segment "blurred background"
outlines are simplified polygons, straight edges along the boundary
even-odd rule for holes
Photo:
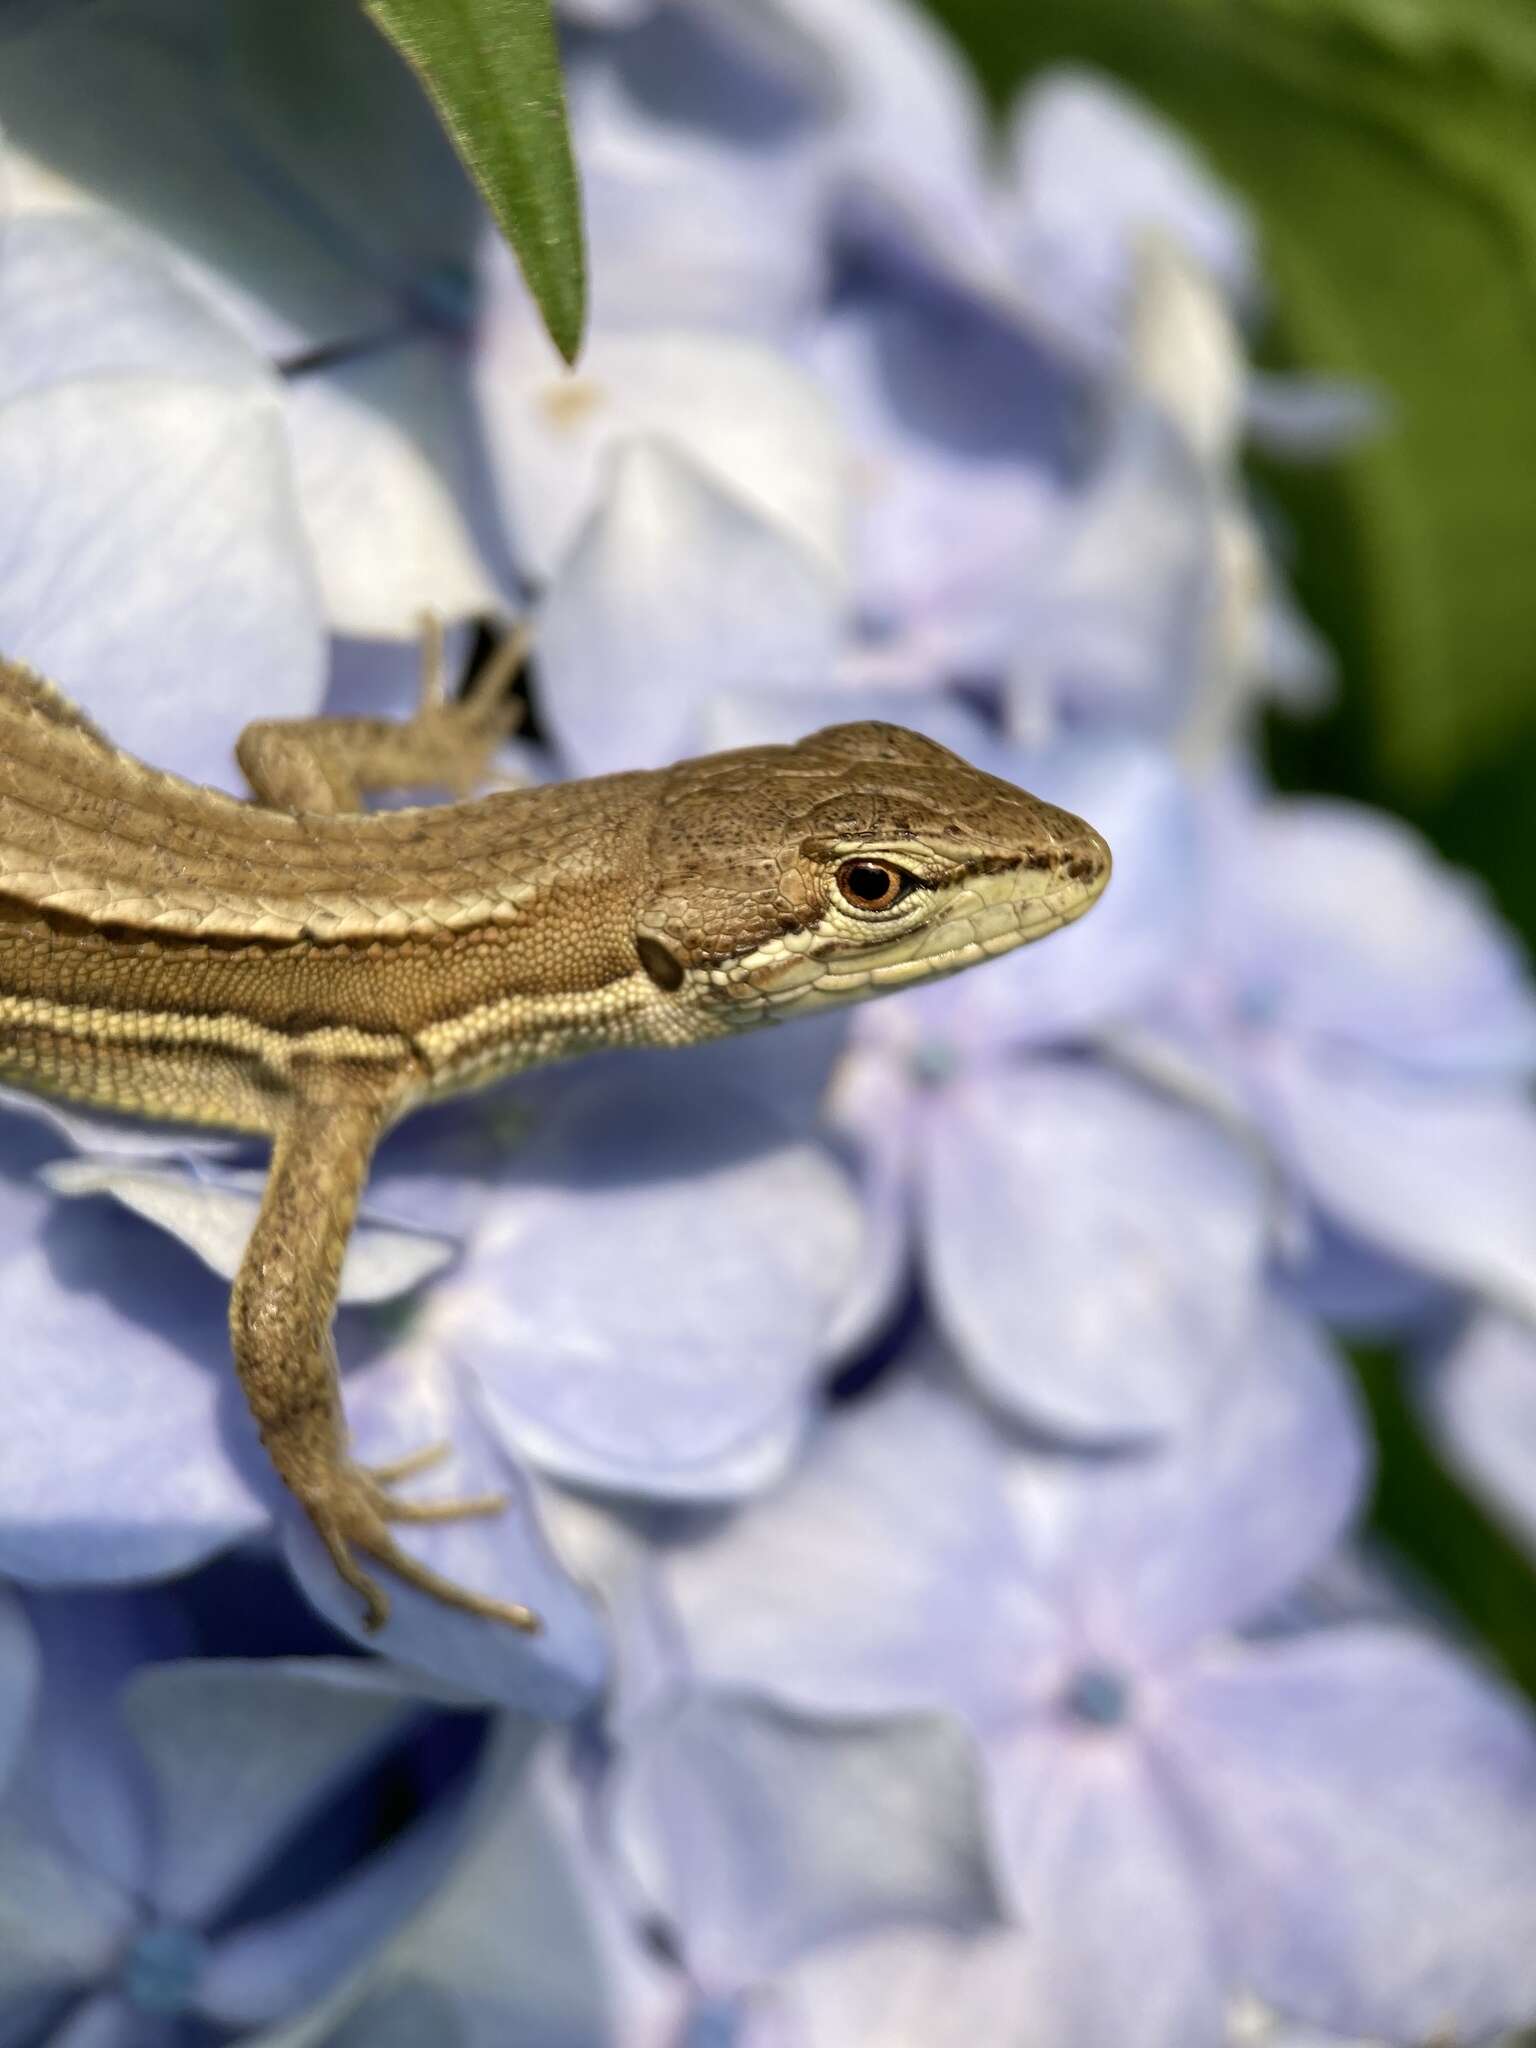
[[[1301,603],[1339,657],[1342,688],[1324,711],[1271,716],[1266,748],[1276,781],[1287,788],[1332,790],[1393,809],[1419,826],[1449,859],[1478,870],[1529,948],[1536,948],[1536,15],[1519,0],[1041,0],[1019,7],[980,0],[930,0],[933,12],[960,41],[999,110],[1042,65],[1093,64],[1135,90],[1194,138],[1255,213],[1273,305],[1254,339],[1259,364],[1356,376],[1383,394],[1386,430],[1320,465],[1247,463]],[[1536,1583],[1525,1561],[1444,1477],[1400,1397],[1401,1380],[1385,1358],[1357,1352],[1384,1446],[1376,1520],[1492,1639],[1528,1690],[1536,1690]]]

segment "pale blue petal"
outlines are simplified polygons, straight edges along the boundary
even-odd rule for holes
[[[1349,1381],[1314,1324],[1277,1302],[1263,1304],[1225,1361],[1225,1385],[1203,1422],[1155,1450],[1091,1464],[1058,1456],[1025,1456],[1010,1468],[1009,1490],[1036,1576],[1072,1615],[1085,1658],[1110,1665],[1164,1664],[1210,1633],[1255,1620],[1328,1557],[1362,1502],[1368,1471],[1368,1437]]]
[[[369,716],[408,721],[422,699],[423,646],[419,627],[413,639],[332,636],[323,713],[334,717]],[[462,678],[473,639],[470,627],[444,622],[444,662],[449,678]]]
[[[863,1238],[852,1285],[841,1306],[834,1342],[839,1357],[854,1359],[896,1321],[914,1279],[915,1197],[922,1120],[912,1112],[913,1073],[920,1070],[922,1048],[870,1038],[855,1041],[840,1064],[825,1106],[829,1126],[850,1144],[858,1169],[864,1212]]]
[[[986,722],[963,701],[934,687],[927,675],[905,677],[897,684],[878,674],[850,673],[859,650],[846,650],[838,665],[838,680],[829,685],[802,688],[746,689],[716,692],[703,710],[699,726],[701,752],[751,745],[789,744],[828,725],[868,719],[897,724],[926,735],[965,758],[992,767],[985,754],[994,741]]]
[[[570,2044],[570,2048],[665,2048],[677,2040],[681,1985],[645,1954],[609,1888],[608,1874],[599,1867],[559,1748],[546,1743],[524,1769],[527,1734],[508,1723],[505,1750],[480,1799],[481,1825],[458,1866],[420,1915],[396,1938],[335,2011],[258,2038],[262,2048],[414,2048],[427,2041],[457,2048],[506,2048],[511,2043]]]
[[[1337,2030],[1401,2040],[1426,2038],[1453,2017],[1458,2034],[1471,2041],[1527,2020],[1536,2009],[1536,1726],[1526,1705],[1425,1637],[1387,1628],[1341,1627],[1286,1641],[1214,1652],[1190,1674],[1156,1738],[1209,1847],[1211,1896],[1220,1906],[1238,1970],[1260,1995],[1289,2013]]]
[[[196,261],[256,346],[279,353],[380,332],[401,319],[413,280],[467,258],[477,213],[470,190],[413,77],[359,12],[327,7],[278,12],[261,0],[215,8],[141,8],[105,30],[96,9],[81,9],[9,49],[0,92],[0,120],[20,146],[52,169],[159,233]]]
[[[1393,429],[1395,408],[1388,394],[1374,385],[1325,373],[1286,374],[1249,370],[1245,395],[1245,423],[1247,434],[1256,445],[1291,461],[1327,460]]]
[[[1459,1337],[1420,1379],[1420,1395],[1441,1444],[1471,1486],[1487,1499],[1529,1551],[1536,1557],[1536,1333],[1526,1321],[1494,1313],[1475,1315]]]
[[[197,2012],[226,2026],[250,2027],[308,2007],[363,1965],[423,1903],[450,1866],[474,1817],[473,1804],[448,1795],[385,1847],[373,1853],[324,1893],[271,1920],[241,1926],[215,1943],[197,1989]]]
[[[0,1494],[0,1570],[34,1584],[118,1583],[180,1572],[267,1525],[269,1511],[253,1480],[261,1467],[246,1429],[225,1430],[240,1400],[228,1359],[227,1309],[223,1291],[175,1261],[146,1257],[146,1236],[138,1224],[67,1209],[50,1225],[46,1246],[24,1242],[0,1269],[0,1305],[6,1319],[8,1448]]]
[[[239,1148],[243,1140],[213,1136],[191,1127],[157,1123],[80,1108],[0,1084],[0,1108],[58,1133],[75,1151],[100,1156],[152,1159],[163,1157],[223,1156]],[[13,1143],[8,1125],[0,1142]]]
[[[1081,397],[1060,367],[992,308],[963,294],[927,287],[858,296],[823,323],[809,344],[808,359],[855,440],[855,573],[861,616],[893,648],[934,676],[1001,671],[1033,636],[1035,588],[1031,568],[1051,547],[1054,527],[1066,515],[1071,436]]]
[[[169,1655],[186,1655],[191,1646],[184,1614],[164,1592],[118,1591],[108,1594],[69,1592],[33,1596],[29,1604],[44,1656],[45,1690],[27,1770],[27,1793],[38,1802],[34,1812],[91,1869],[137,1899],[149,1883],[154,1829],[153,1787],[142,1755],[119,1712],[122,1687],[145,1662]]]
[[[842,1716],[951,1707],[982,1726],[1016,1713],[1051,1678],[1060,1626],[1035,1589],[1033,1567],[1005,1493],[1005,1457],[996,1435],[972,1405],[914,1375],[826,1419],[788,1484],[671,1553],[664,1568],[697,1666],[713,1680],[754,1687],[811,1712]]]
[[[824,144],[839,234],[885,269],[924,274],[924,283],[975,294],[1014,309],[1004,244],[996,229],[986,116],[971,69],[943,26],[917,7],[870,0],[775,0],[776,11],[802,27],[818,56],[810,87],[833,102],[825,119]]]
[[[1366,1342],[1388,1340],[1440,1322],[1451,1305],[1451,1290],[1419,1270],[1405,1265],[1311,1211],[1302,1218],[1298,1244],[1287,1247],[1283,1281],[1288,1291],[1341,1336]]]
[[[1216,933],[1227,972],[1238,982],[1239,997],[1254,1021],[1328,1047],[1358,1047],[1401,1065],[1452,1076],[1528,1074],[1536,1063],[1536,992],[1523,951],[1478,881],[1446,865],[1411,827],[1386,814],[1338,800],[1291,798],[1246,814],[1216,848]]]
[[[587,1705],[606,1679],[607,1643],[594,1607],[557,1563],[539,1526],[528,1479],[485,1429],[479,1405],[448,1372],[434,1366],[408,1343],[397,1360],[348,1377],[346,1399],[355,1453],[363,1463],[380,1464],[440,1442],[450,1447],[442,1467],[409,1486],[411,1498],[502,1495],[507,1505],[495,1515],[397,1528],[404,1547],[458,1585],[533,1608],[543,1626],[532,1636],[502,1622],[463,1614],[381,1572],[393,1608],[388,1623],[374,1635],[364,1630],[358,1597],[339,1580],[310,1525],[295,1508],[286,1516],[285,1549],[305,1594],[324,1616],[364,1648],[384,1651],[400,1664],[429,1674],[473,1699],[500,1702],[533,1714],[564,1717]]]
[[[926,1129],[922,1200],[925,1261],[937,1316],[978,1385],[1020,1418],[1069,1435],[1113,1441],[1187,1427],[1200,1416],[1231,1372],[1259,1280],[1266,1236],[1266,1188],[1259,1163],[1212,1122],[1106,1069],[1039,1061],[962,1080],[942,1097]]]
[[[630,1723],[662,1697],[671,1698],[687,1674],[686,1657],[662,1578],[658,1550],[661,1533],[673,1527],[673,1510],[636,1512],[592,1494],[567,1489],[539,1478],[533,1487],[541,1521],[562,1564],[602,1608],[610,1646],[612,1673],[604,1699],[604,1722],[610,1737],[621,1741]]]
[[[1186,714],[1210,665],[1209,640],[1217,592],[1219,503],[1199,462],[1175,427],[1150,406],[1127,404],[1117,410],[1088,486],[1035,560],[1028,636],[1011,668],[1005,701],[1014,730],[1028,738],[1065,702],[1082,714],[1145,730],[1164,731]]]
[[[1107,77],[1063,67],[1041,75],[1016,104],[1011,131],[1014,183],[1010,228],[1016,270],[1030,297],[1077,339],[1091,359],[1101,361],[1112,350],[1128,311],[1139,239],[1150,230],[1161,231],[1193,257],[1235,300],[1249,299],[1255,289],[1256,253],[1253,231],[1237,204],[1222,190],[1185,139]]]
[[[1380,2048],[1380,2042],[1353,2037],[1348,2040],[1331,2030],[1326,2031],[1291,2023],[1288,2019],[1266,2014],[1254,2001],[1245,1999],[1240,2010],[1241,2021],[1249,2026],[1254,2048]],[[1229,2037],[1229,2048],[1247,2048],[1247,2036]],[[1262,2031],[1252,2033],[1256,2026]]]
[[[828,109],[829,94],[824,51],[796,19],[798,0],[771,0],[744,10],[733,0],[685,0],[681,7],[664,0],[644,0],[644,23],[626,35],[586,41],[578,46],[587,62],[606,62],[628,95],[671,129],[701,133],[743,149],[814,143]]]
[[[219,120],[212,124],[205,105],[202,122],[220,132],[224,153],[266,199],[290,243],[308,242],[296,262],[322,246],[345,263],[355,283],[367,279],[382,289],[381,315],[350,320],[342,339],[388,330],[391,318],[467,333],[477,237],[485,212],[417,76],[371,23],[345,6],[274,10],[266,0],[238,0],[210,27]],[[269,307],[287,312],[295,280],[254,275],[259,249],[226,233],[223,212],[209,207],[205,217],[214,257]],[[178,240],[192,244],[205,221],[201,216],[176,230]]]
[[[1183,971],[1196,940],[1201,904],[1201,842],[1197,831],[1190,786],[1165,750],[1100,735],[1091,743],[1078,738],[1036,754],[1018,752],[986,760],[987,768],[1088,820],[1109,841],[1114,863],[1111,886],[1089,915],[1040,945],[1025,947],[952,984],[953,1027],[968,1046],[1039,1045],[1089,1036],[1126,1022]]]
[[[813,683],[831,668],[841,607],[834,580],[797,540],[659,441],[634,441],[617,453],[606,498],[559,572],[539,617],[540,708],[566,760],[582,774],[661,765],[695,750],[699,716],[713,693],[750,684]]]
[[[165,1230],[224,1280],[233,1280],[258,1213],[266,1176],[263,1171],[206,1167],[193,1174],[166,1167],[84,1158],[55,1162],[43,1169],[41,1178],[54,1193],[73,1198],[108,1194],[133,1213]],[[369,1221],[366,1202],[357,1228],[347,1244],[339,1298],[343,1304],[383,1302],[411,1290],[452,1262],[455,1248],[450,1239]]]
[[[978,195],[986,176],[988,135],[985,109],[973,74],[955,40],[917,8],[855,0],[774,0],[775,9],[817,46],[830,71],[837,104],[834,151],[844,172],[887,183],[915,210],[933,212],[955,195]]]
[[[657,0],[559,0],[559,11],[574,21],[605,27],[628,26],[645,18],[654,8]]]
[[[1436,1082],[1341,1058],[1328,1061],[1276,1056],[1263,1070],[1262,1078],[1282,1151],[1314,1199],[1336,1220],[1391,1256],[1446,1282],[1475,1291],[1519,1314],[1536,1314],[1536,1112],[1522,1090]]]
[[[1017,1912],[1027,1926],[1026,1964],[1017,1987],[1017,2011],[1029,2017],[1030,2048],[1219,2048],[1224,2039],[1222,1964],[1207,1878],[1176,1802],[1140,1744],[1113,1730],[1025,1724],[1000,1734],[988,1750],[1003,1866]]]
[[[88,1986],[111,1969],[117,1949],[133,1925],[133,1907],[114,1886],[10,1820],[0,1817],[0,1997],[19,2000],[35,1992]]]
[[[656,1093],[662,1077],[708,1100],[747,1095],[784,1131],[807,1135],[815,1129],[824,1101],[837,1076],[848,1034],[849,1012],[835,1010],[792,1020],[792,1028],[763,1030],[711,1041],[689,1049],[684,1066],[672,1068],[668,1059],[658,1068],[656,1056],[650,1049],[617,1055],[610,1070],[645,1091]]]
[[[238,729],[251,716],[303,715],[319,705],[324,657],[316,598],[302,535],[276,392],[211,382],[127,376],[81,379],[25,394],[0,410],[0,645],[59,685],[100,722],[117,744],[192,778],[239,789],[231,752]]]
[[[1291,712],[1320,712],[1332,705],[1337,695],[1341,665],[1334,649],[1300,607],[1274,562],[1269,563],[1262,590],[1246,593],[1251,609],[1246,624],[1253,673],[1271,699]]]
[[[909,1919],[978,1926],[997,1915],[974,1751],[957,1723],[935,1716],[832,1727],[740,1694],[697,1694],[632,1731],[613,1796],[617,1847],[651,1906],[675,1930],[690,1972],[715,1992],[749,1986],[821,1943]]]
[[[164,2037],[163,2022],[132,2010],[120,1996],[111,1992],[98,1994],[77,2007],[58,2030],[49,2034],[41,2048],[163,2048]]]
[[[576,1070],[556,1065],[487,1092],[423,1107],[388,1135],[376,1154],[366,1187],[364,1211],[376,1221],[420,1235],[442,1235],[460,1243],[470,1232],[509,1163],[527,1143],[530,1126],[547,1091],[558,1091]]]
[[[793,323],[812,310],[825,287],[820,211],[824,173],[816,153],[796,147],[793,136],[744,147],[741,135],[723,138],[693,124],[668,122],[623,87],[621,49],[617,68],[577,67],[569,77],[572,125],[581,167],[596,331],[653,326],[719,327],[764,337],[789,334]]]
[[[0,1793],[13,1768],[33,1710],[38,1686],[38,1648],[25,1612],[15,1594],[0,1586]]]
[[[268,365],[174,266],[164,247],[107,214],[20,216],[8,224],[0,251],[0,402],[32,388],[76,377],[132,373],[174,375],[270,391]]]
[[[386,1667],[339,1659],[285,1660],[224,1660],[163,1664],[140,1673],[124,1694],[123,1713],[153,1772],[156,1801],[155,1867],[149,1895],[165,1919],[197,1925],[216,1918],[221,1905],[260,1869],[288,1835],[402,1729],[417,1705],[400,1677]]]
[[[835,1317],[855,1278],[862,1219],[852,1182],[827,1149],[787,1126],[753,1096],[650,1067],[580,1085],[539,1126],[482,1221],[459,1272],[434,1300],[433,1333],[443,1352],[474,1375],[499,1432],[538,1465],[567,1478],[654,1495],[716,1497],[765,1480],[760,1446],[791,1440],[813,1379],[829,1358]]]

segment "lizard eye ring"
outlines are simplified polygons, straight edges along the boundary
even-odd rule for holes
[[[836,873],[836,883],[842,897],[853,909],[878,912],[890,909],[916,886],[916,878],[888,861],[861,858],[842,862]]]

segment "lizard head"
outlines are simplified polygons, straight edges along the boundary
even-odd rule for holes
[[[854,1001],[952,973],[1048,934],[1087,911],[1110,879],[1111,856],[1105,841],[1084,821],[976,768],[928,738],[891,724],[859,723],[828,728],[791,746],[764,746],[699,758],[662,771],[635,944],[641,967],[674,1008],[666,1035],[702,1037]]]

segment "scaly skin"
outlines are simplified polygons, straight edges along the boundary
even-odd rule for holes
[[[389,1608],[359,1553],[456,1606],[533,1629],[530,1611],[441,1581],[398,1545],[389,1523],[496,1511],[497,1499],[409,1502],[389,1490],[431,1454],[371,1473],[350,1460],[331,1334],[342,1257],[374,1145],[415,1105],[544,1062],[616,1045],[683,1046],[948,974],[1046,934],[1086,911],[1109,880],[1110,852],[1092,828],[898,727],[869,723],[833,727],[788,747],[745,748],[656,770],[498,793],[437,808],[364,814],[366,790],[430,781],[471,788],[506,721],[497,673],[453,707],[429,700],[411,724],[319,720],[248,727],[238,753],[260,801],[249,805],[152,769],[117,750],[49,685],[19,666],[0,662],[0,1080],[104,1108],[260,1134],[274,1146],[263,1208],[231,1294],[234,1360],[268,1453],[377,1627]]]

